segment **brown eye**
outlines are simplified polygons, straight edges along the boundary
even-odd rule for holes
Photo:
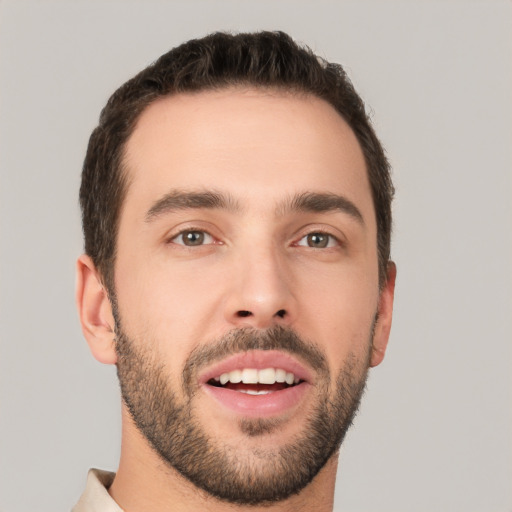
[[[204,231],[192,230],[182,232],[172,239],[173,243],[190,247],[199,246],[213,243],[213,237]]]
[[[329,240],[329,236],[324,234],[318,233],[312,233],[307,236],[307,242],[309,247],[322,248],[323,248],[327,247]]]
[[[321,232],[313,232],[303,237],[296,245],[319,249],[328,248],[333,247],[337,245],[337,239],[333,236],[329,234]]]

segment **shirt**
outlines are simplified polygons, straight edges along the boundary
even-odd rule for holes
[[[71,512],[124,512],[109,494],[107,489],[112,483],[115,477],[115,473],[105,471],[97,469],[90,469],[88,473],[86,488],[79,500]]]

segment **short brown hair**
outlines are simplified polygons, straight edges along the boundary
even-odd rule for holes
[[[330,103],[350,126],[358,140],[364,154],[376,216],[380,285],[386,281],[392,224],[391,203],[394,191],[388,162],[366,112],[364,104],[341,66],[318,57],[309,48],[298,45],[284,32],[266,32],[233,34],[218,32],[199,39],[191,40],[171,50],[120,87],[110,98],[101,113],[98,125],[91,135],[83,167],[80,199],[86,253],[92,258],[110,293],[114,292],[113,272],[120,212],[127,187],[126,176],[122,165],[125,146],[142,111],[158,98],[178,93],[218,89],[239,85],[280,89],[313,95]]]

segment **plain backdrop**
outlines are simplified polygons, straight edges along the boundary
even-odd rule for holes
[[[372,370],[362,409],[342,448],[335,502],[336,512],[503,512],[512,510],[512,364],[511,292],[512,230],[511,185],[512,99],[511,1],[301,1],[297,0],[79,1],[5,1],[0,2],[0,455],[0,512],[69,510],[82,492],[89,466],[116,470],[120,443],[120,403],[115,368],[100,365],[91,356],[81,334],[74,303],[74,263],[83,248],[77,195],[85,147],[103,105],[116,87],[174,45],[215,30],[283,29],[327,59],[342,63],[373,112],[374,123],[391,159],[397,189],[393,254],[398,266],[395,318],[387,357],[382,366]]]

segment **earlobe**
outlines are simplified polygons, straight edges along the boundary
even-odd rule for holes
[[[83,254],[77,261],[76,273],[76,302],[83,333],[94,357],[99,361],[106,364],[115,364],[117,360],[115,345],[114,321],[111,304],[106,290],[102,282],[100,275],[90,257]]]
[[[394,293],[396,277],[397,272],[395,263],[389,262],[387,268],[387,280],[383,288],[380,293],[378,313],[378,318],[375,326],[370,363],[370,367],[374,367],[380,364],[384,358],[389,338],[391,328],[393,311]]]

